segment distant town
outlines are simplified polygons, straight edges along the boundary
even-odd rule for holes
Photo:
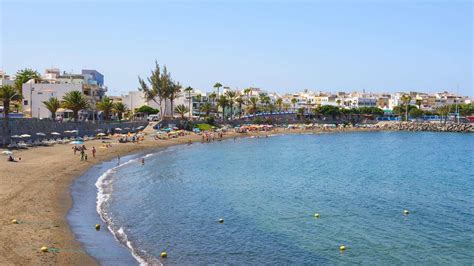
[[[52,98],[61,99],[68,93],[74,91],[80,91],[90,104],[88,110],[82,110],[80,114],[80,120],[107,120],[102,111],[96,107],[105,97],[112,102],[121,102],[124,106],[125,116],[130,118],[139,117],[140,109],[145,106],[161,111],[163,115],[176,116],[196,117],[205,116],[214,111],[216,115],[230,119],[251,113],[268,112],[278,112],[311,113],[313,109],[325,106],[332,106],[341,109],[370,108],[380,108],[386,116],[397,116],[396,108],[406,104],[424,112],[434,112],[443,106],[471,104],[473,100],[467,96],[457,95],[450,92],[429,93],[409,91],[392,93],[354,92],[330,92],[303,90],[299,92],[282,94],[252,87],[237,90],[219,83],[211,84],[208,91],[191,88],[179,88],[172,103],[167,99],[158,100],[147,98],[146,91],[138,90],[139,84],[137,80],[137,88],[119,96],[108,95],[108,89],[104,82],[105,78],[99,71],[91,69],[84,69],[79,73],[68,73],[56,68],[46,69],[41,75],[35,71],[27,69],[20,71],[14,76],[0,71],[0,85],[11,85],[21,89],[21,101],[11,108],[10,117],[38,118],[42,119],[51,117],[51,111],[45,103]],[[57,108],[54,116],[64,118],[71,118],[71,110],[64,108]],[[219,103],[219,98],[225,95],[229,96],[226,103]],[[177,110],[171,106],[180,107],[185,110]],[[453,113],[457,110],[450,110],[446,113]],[[19,76],[24,79],[19,83]]]

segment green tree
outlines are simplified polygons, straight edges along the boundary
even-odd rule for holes
[[[49,101],[44,101],[42,102],[45,106],[51,113],[51,116],[53,120],[55,119],[57,110],[60,108],[61,104],[59,100],[55,97],[53,97],[48,100]]]
[[[155,60],[155,69],[151,70],[151,75],[147,79],[150,86],[142,79],[138,76],[139,84],[139,91],[143,92],[144,97],[147,102],[152,101],[156,103],[160,106],[160,112],[162,113],[162,101],[164,100],[165,94],[163,87],[162,89],[161,76],[162,76],[161,71],[159,64]]]
[[[248,101],[249,109],[249,113],[256,114],[258,109],[258,98],[256,97],[251,97]]]
[[[298,108],[297,111],[297,115],[298,115],[302,118],[304,116],[305,110],[302,106],[301,108]]]
[[[142,113],[144,113],[148,115],[155,114],[157,114],[161,111],[158,109],[156,109],[146,105],[144,105],[140,107],[135,111]]]
[[[293,98],[292,97],[291,102],[293,104],[293,108],[295,111],[296,107],[296,103],[299,101],[295,98]]]
[[[109,120],[114,107],[114,104],[112,99],[106,96],[104,96],[104,97],[101,101],[96,104],[97,109],[103,112],[104,114],[104,120]]]
[[[113,108],[112,111],[117,114],[119,121],[121,121],[123,117],[123,114],[127,112],[128,110],[127,106],[122,102],[117,102],[113,104]]]
[[[202,104],[200,108],[201,112],[203,112],[207,115],[205,116],[209,116],[210,113],[212,109],[212,107],[211,103],[207,102],[203,103],[205,104]]]
[[[237,97],[236,100],[235,100],[238,105],[239,109],[239,119],[241,118],[242,114],[242,109],[243,105],[245,102],[243,98],[241,97]]]
[[[278,107],[279,112],[283,111],[282,110],[283,100],[282,98],[278,98],[275,103],[276,103],[276,104]]]
[[[416,104],[421,111],[422,99],[416,99]]]
[[[190,111],[190,109],[184,105],[182,104],[181,104],[177,106],[176,105],[175,112],[181,115],[181,119],[185,120],[184,119],[184,115]]]
[[[444,115],[444,122],[446,125],[447,121],[448,115],[451,110],[451,106],[449,105],[443,105],[445,106],[438,107],[436,110],[436,112],[441,116],[441,120],[443,117]]]
[[[419,108],[413,108],[409,111],[409,115],[412,117],[416,118],[420,117],[425,113]]]
[[[217,105],[222,108],[222,117],[224,121],[225,119],[225,108],[229,106],[229,101],[225,95],[221,95],[217,102]]]
[[[3,135],[2,133],[3,140],[3,144],[9,143],[10,139],[9,118],[10,104],[12,101],[16,101],[21,100],[22,97],[14,87],[10,85],[1,85],[0,88],[0,100],[2,101],[3,105]]]
[[[215,102],[217,98],[217,94],[214,92],[212,92],[209,96],[209,100],[211,100],[213,107],[215,104]]]
[[[82,93],[81,91],[71,91],[67,93],[63,96],[63,100],[61,105],[62,107],[63,108],[71,110],[73,113],[74,122],[78,120],[78,115],[79,111],[87,108],[88,106],[88,101]]]
[[[168,98],[170,102],[171,111],[173,114],[174,108],[174,100],[179,97],[181,96],[181,91],[182,87],[179,82],[176,83],[172,82],[170,86],[169,86]]]
[[[234,110],[235,98],[237,97],[237,93],[236,91],[228,90],[225,94],[228,100],[228,104],[230,108],[231,112],[231,119],[233,119]]]
[[[215,83],[213,87],[217,89],[217,98],[221,97],[220,96],[219,91],[220,87],[224,86],[220,83],[218,82],[216,83]]]
[[[408,121],[408,107],[410,102],[412,98],[409,94],[404,94],[401,98],[402,103],[405,105],[405,121]]]
[[[15,86],[20,95],[22,95],[22,85],[32,79],[34,79],[36,81],[40,81],[41,79],[40,74],[35,70],[28,68],[27,68],[17,71],[15,81]]]
[[[246,88],[245,90],[244,88],[244,93],[247,97],[248,100],[250,96],[250,94],[252,91],[252,89],[250,88]]]
[[[189,86],[183,90],[186,92],[188,100],[188,109],[191,110],[192,110],[192,97],[191,95],[193,91],[193,88]],[[189,118],[191,118],[192,112],[189,112]]]

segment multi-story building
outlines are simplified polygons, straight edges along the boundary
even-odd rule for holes
[[[42,77],[40,82],[35,82],[33,79],[22,85],[23,99],[23,110],[26,115],[35,118],[46,118],[51,117],[51,113],[42,102],[54,97],[61,100],[66,93],[73,91],[79,91],[84,94],[92,106],[95,106],[103,97],[108,88],[103,85],[103,75],[94,70],[89,70],[80,74],[65,73],[67,72],[60,73],[59,69],[47,69]],[[80,118],[84,120],[89,119],[95,119],[96,113],[93,109],[92,112],[82,113]],[[58,114],[68,118],[71,112],[68,110],[60,109]],[[96,76],[100,80],[95,80]]]

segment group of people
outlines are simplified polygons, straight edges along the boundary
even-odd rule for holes
[[[86,161],[88,160],[88,156],[86,152],[87,150],[86,146],[84,145],[80,146],[73,146],[72,149],[75,156],[77,152],[80,152],[81,157],[81,161]],[[91,152],[94,159],[96,156],[96,151],[97,151],[95,147],[93,146],[91,150]]]
[[[223,139],[223,133],[221,132],[204,132],[202,136],[202,143],[209,143],[216,140],[217,139],[219,141]]]

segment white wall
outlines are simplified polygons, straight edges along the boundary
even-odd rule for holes
[[[31,110],[33,110],[32,117],[37,118],[47,118],[51,117],[50,111],[46,108],[42,102],[48,100],[53,97],[57,98],[61,101],[64,95],[68,92],[72,91],[77,90],[82,92],[82,84],[45,84],[25,83],[22,88],[23,94],[23,109],[25,116],[29,116],[31,114]]]

